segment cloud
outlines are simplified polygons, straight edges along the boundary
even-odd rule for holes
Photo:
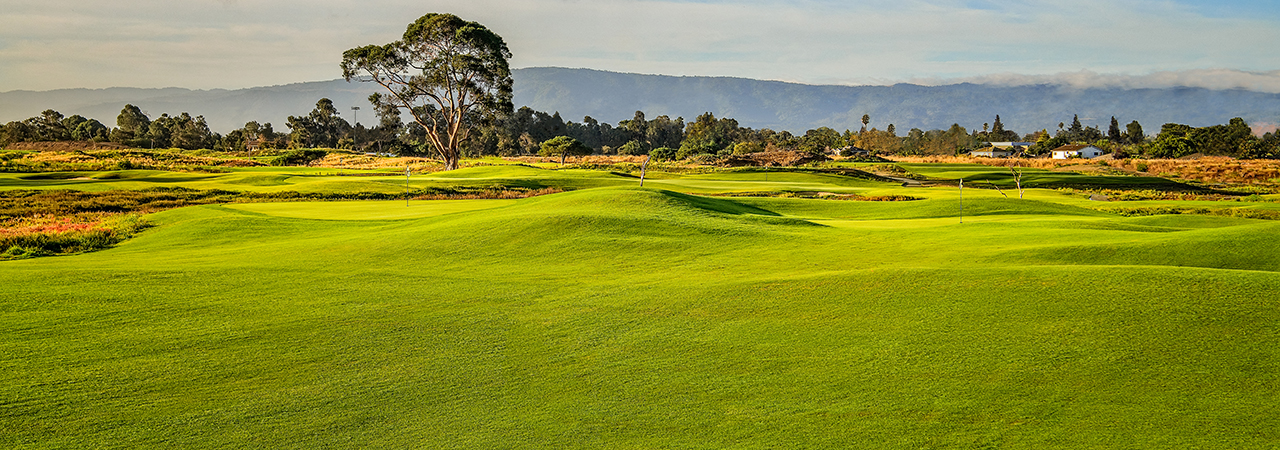
[[[1267,133],[1273,133],[1280,129],[1280,124],[1265,122],[1256,122],[1250,124],[1252,130],[1254,134],[1260,137]]]
[[[729,76],[796,81],[814,84],[881,84],[918,80],[968,80],[1012,82],[1027,73],[1027,79],[1088,79],[1076,83],[1125,83],[1123,74],[1139,74],[1133,83],[1194,83],[1198,85],[1274,89],[1272,70],[1280,66],[1280,55],[1255,42],[1280,42],[1280,24],[1272,17],[1206,17],[1193,9],[1163,0],[1083,0],[1067,3],[1045,0],[994,2],[963,0],[778,1],[537,0],[377,0],[355,3],[337,0],[244,2],[232,0],[170,2],[157,0],[84,2],[77,0],[15,0],[0,15],[0,90],[112,86],[230,88],[338,78],[340,53],[353,46],[394,41],[410,21],[427,12],[451,12],[487,25],[505,38],[513,51],[513,67],[551,66],[582,67],[626,72]]]
[[[1064,85],[1079,88],[1118,88],[1129,89],[1183,87],[1192,87],[1218,90],[1241,89],[1270,93],[1280,93],[1280,70],[1264,72],[1252,72],[1229,69],[1198,69],[1182,71],[1162,71],[1141,75],[1115,74],[1101,74],[1090,71],[1083,71],[1044,75],[1028,75],[1008,73],[956,78],[921,78],[908,81],[913,83],[927,85],[937,85],[965,83],[1017,86],[1049,84],[1054,85]]]

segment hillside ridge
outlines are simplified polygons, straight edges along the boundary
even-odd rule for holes
[[[798,134],[824,125],[839,130],[860,128],[862,114],[870,114],[870,126],[882,129],[892,123],[901,135],[911,128],[944,129],[955,123],[972,130],[993,121],[997,113],[1007,128],[1023,133],[1053,128],[1078,114],[1085,125],[1095,125],[1105,130],[1113,114],[1123,124],[1137,119],[1150,134],[1169,122],[1200,126],[1220,124],[1238,116],[1255,125],[1280,123],[1280,95],[1239,89],[1219,90],[1186,87],[1133,89],[1111,88],[1077,88],[1060,85],[1005,86],[967,83],[937,86],[907,84],[850,86],[804,84],[782,81],[719,76],[677,76],[556,67],[515,68],[515,105],[548,112],[559,112],[565,120],[581,121],[585,115],[609,124],[628,119],[639,109],[651,117],[666,115],[691,120],[705,112],[736,119],[743,126],[789,131]],[[270,122],[284,132],[286,116],[307,114],[321,96],[332,99],[345,118],[369,125],[377,122],[366,98],[380,86],[337,79],[241,89],[119,88],[0,92],[0,122],[22,120],[51,108],[66,115],[79,114],[112,125],[125,102],[137,105],[154,118],[162,113],[203,115],[215,132],[227,132],[249,121]]]

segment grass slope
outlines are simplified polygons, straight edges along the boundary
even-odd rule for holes
[[[1095,175],[1031,168],[1019,168],[1023,175],[1022,184],[1024,188],[1045,188],[1083,186],[1099,188],[1131,189],[1135,188],[1158,189],[1188,189],[1187,185],[1159,177],[1119,176]],[[994,184],[1007,189],[1016,187],[1016,182],[1012,173],[1008,168],[988,166],[976,164],[936,163],[898,163],[897,165],[908,171],[931,179],[952,180],[964,179],[968,183]]]
[[[405,192],[404,172],[374,171],[302,167],[250,167],[246,168],[226,168],[227,173],[186,173],[145,170],[100,172],[0,173],[0,189],[72,189],[86,191],[141,189],[160,186],[256,192],[294,191],[308,193],[369,192],[393,193]],[[502,165],[473,167],[445,172],[414,174],[408,184],[413,188],[452,187],[475,188],[502,186],[536,189],[550,187],[569,189],[638,185],[638,175],[579,169],[545,169],[521,165]],[[687,192],[711,193],[751,190],[819,190],[841,192],[870,191],[894,186],[834,174],[774,172],[736,172],[701,174],[679,174],[653,171],[649,173],[646,184]]]
[[[603,188],[469,207],[453,202],[417,215],[396,212],[403,204],[350,203],[201,206],[154,214],[157,227],[114,249],[85,255],[0,263],[0,445],[9,448],[108,447],[281,447],[650,448],[659,447],[1080,448],[1154,447],[1267,448],[1280,440],[1279,259],[1276,222],[1214,217],[1125,218],[1049,201],[966,196],[966,224],[957,223],[947,190],[918,203],[699,197],[659,189]]]

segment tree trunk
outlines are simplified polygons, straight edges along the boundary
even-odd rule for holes
[[[458,169],[459,165],[459,158],[456,156],[450,156],[445,158],[445,166],[444,170],[449,171]]]
[[[1016,182],[1017,188],[1019,192],[1019,198],[1022,199],[1024,198],[1024,191],[1021,185],[1021,179],[1022,175],[1021,171],[1015,170],[1014,168],[1010,167],[1011,172],[1013,173],[1015,182]]]
[[[639,184],[642,188],[645,177],[647,169],[647,165],[651,158],[650,154],[646,159],[642,165],[642,170],[640,178],[640,182]]]

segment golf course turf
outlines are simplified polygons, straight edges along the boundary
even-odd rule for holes
[[[1023,200],[986,189],[964,189],[962,224],[959,191],[953,187],[912,188],[823,173],[657,174],[644,182],[603,171],[497,166],[413,176],[411,186],[562,187],[569,192],[515,200],[397,201],[225,204],[172,209],[146,216],[154,226],[107,251],[0,262],[0,448],[1274,448],[1280,435],[1280,221],[1201,215],[1119,216],[1082,196],[1035,188]],[[146,174],[194,189],[402,192],[405,177],[348,177],[247,169],[226,174]],[[126,178],[48,181],[0,173],[0,189],[138,189],[159,183]],[[867,201],[702,195],[753,190],[905,195],[921,201]],[[1276,203],[1219,202],[1221,208],[1280,209]]]

